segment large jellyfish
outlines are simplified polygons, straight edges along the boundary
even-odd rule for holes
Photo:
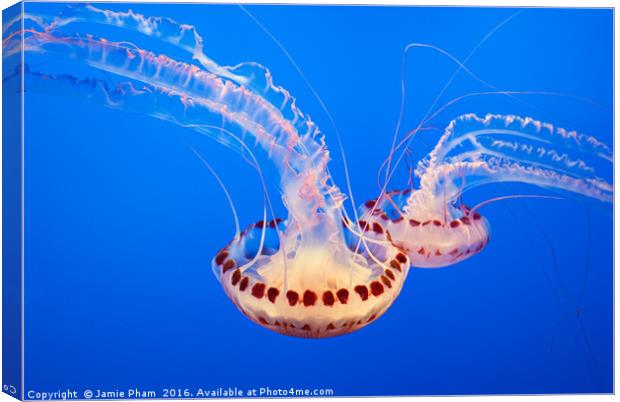
[[[611,176],[613,153],[607,145],[592,136],[565,129],[533,118],[513,115],[489,114],[483,116],[464,114],[451,121],[441,133],[435,147],[411,169],[409,186],[403,190],[385,191],[393,172],[403,156],[396,157],[398,149],[407,148],[413,138],[432,128],[429,123],[449,106],[469,96],[465,95],[454,99],[433,112],[429,111],[416,128],[408,133],[400,142],[396,142],[404,108],[399,119],[392,149],[384,164],[386,181],[379,196],[360,206],[360,217],[369,222],[380,222],[389,233],[395,244],[406,251],[413,267],[436,268],[452,265],[479,253],[488,244],[490,236],[489,222],[480,214],[479,208],[493,201],[514,198],[559,198],[571,194],[601,204],[613,203],[613,185],[605,179]],[[521,183],[547,189],[550,195],[511,194],[485,201],[472,208],[463,203],[463,193],[481,185],[508,183]],[[469,95],[498,95],[511,96],[525,92],[499,90],[473,74],[465,65],[443,50],[430,45],[416,45],[434,49],[449,58],[472,77],[495,91],[473,93]],[[549,92],[530,92],[530,94],[563,95]],[[404,87],[401,107],[404,107]]]
[[[251,136],[277,169],[282,200],[288,211],[287,219],[264,219],[237,233],[213,258],[212,267],[226,294],[249,319],[278,333],[302,337],[328,337],[347,333],[363,327],[384,313],[399,294],[410,264],[407,255],[394,245],[380,223],[355,222],[349,219],[343,207],[344,194],[332,182],[327,167],[330,156],[320,132],[312,120],[297,107],[295,100],[286,90],[274,84],[269,70],[255,63],[243,63],[233,67],[220,66],[203,53],[202,39],[193,27],[164,18],[147,17],[133,12],[117,12],[75,4],[58,15],[25,15],[24,28],[18,28],[20,21],[11,21],[3,28],[3,57],[20,56],[24,51],[26,63],[51,54],[71,64],[58,72],[45,63],[23,67],[26,91],[43,91],[53,94],[79,97],[108,107],[137,112],[180,125],[206,135],[243,154],[262,177],[260,164],[243,138]],[[192,57],[193,62],[184,62],[143,49],[132,43],[107,40],[82,31],[95,24],[104,24],[139,32],[168,43]],[[93,71],[101,71],[126,79],[123,83],[113,86],[104,80],[93,78]]]

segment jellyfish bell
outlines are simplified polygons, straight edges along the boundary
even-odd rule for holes
[[[336,227],[328,223],[322,223],[314,235],[310,235],[295,223],[275,219],[267,222],[261,221],[250,226],[237,238],[221,249],[212,262],[212,267],[225,292],[243,314],[259,325],[282,334],[308,338],[321,338],[345,334],[362,328],[380,317],[390,306],[399,294],[409,269],[409,261],[406,254],[392,244],[384,231],[364,231],[364,227],[350,227],[344,222]],[[355,247],[361,237],[363,246]]]
[[[296,146],[272,146],[269,159],[280,168],[280,184],[282,200],[288,211],[286,220],[276,219],[252,224],[213,257],[212,267],[225,292],[242,313],[259,325],[279,333],[298,337],[315,338],[329,337],[348,333],[364,327],[385,313],[399,294],[408,271],[409,263],[406,254],[392,243],[386,231],[378,224],[370,228],[364,221],[354,224],[347,218],[343,206],[345,197],[335,185],[331,184],[327,167],[329,155],[317,130],[313,136],[305,137],[307,141]]]
[[[368,200],[360,209],[360,215],[370,217],[371,221],[381,221],[396,245],[406,251],[413,267],[421,268],[438,268],[455,264],[475,255],[483,250],[490,240],[490,228],[487,220],[478,211],[473,211],[467,206],[454,203],[443,205],[441,201],[419,191],[408,190],[386,193],[380,200]]]

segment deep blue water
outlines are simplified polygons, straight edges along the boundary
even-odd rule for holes
[[[41,391],[67,388],[116,390],[134,387],[159,391],[163,388],[332,388],[337,396],[360,395],[612,392],[612,219],[610,206],[574,201],[531,200],[498,202],[482,209],[493,230],[491,243],[481,254],[452,267],[435,270],[413,269],[393,307],[375,323],[355,333],[331,339],[309,340],[277,335],[245,319],[225,295],[210,269],[210,259],[235,233],[229,206],[215,180],[189,149],[188,143],[199,150],[229,186],[244,227],[262,217],[262,195],[257,176],[237,155],[222,146],[172,124],[62,96],[28,93],[25,100],[26,222],[25,389]],[[518,10],[505,8],[287,7],[247,6],[250,11],[282,42],[325,102],[339,127],[357,203],[377,196],[376,173],[389,148],[399,110],[402,49],[410,42],[434,44],[463,60],[482,38]],[[479,96],[454,105],[435,121],[439,128],[461,113],[512,113],[531,116],[592,135],[611,145],[613,136],[612,94],[612,10],[526,9],[504,24],[479,47],[466,65],[482,79],[504,90],[550,91],[591,99],[595,105],[569,96]],[[334,157],[330,167],[337,184],[346,185],[333,125],[289,61],[269,37],[236,6],[132,4],[130,9],[151,15],[161,15],[196,26],[205,40],[205,53],[224,66],[250,60],[269,66],[277,83],[290,90],[325,133]],[[408,95],[403,130],[415,127],[456,67],[445,57],[427,49],[410,52],[406,74]],[[470,205],[501,194],[546,192],[523,185],[485,186],[465,195]],[[133,33],[99,25],[92,32],[116,40],[135,40],[154,51],[168,51],[168,46]],[[458,95],[488,89],[461,72],[436,105],[440,105]],[[87,70],[58,58],[26,55],[26,62],[56,72],[68,67],[73,75]],[[26,3],[26,12],[57,13],[62,4]],[[423,156],[431,143],[413,142],[413,159]],[[404,164],[392,183],[395,189],[407,183]],[[125,10],[128,5],[106,4],[110,9]],[[98,76],[115,83],[121,78]]]

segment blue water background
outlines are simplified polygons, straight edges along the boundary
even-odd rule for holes
[[[241,158],[217,143],[168,123],[60,96],[27,93],[25,106],[26,222],[25,390],[161,388],[332,388],[336,395],[612,392],[612,222],[611,207],[577,201],[530,200],[497,202],[481,209],[493,229],[491,244],[478,256],[446,269],[412,271],[393,307],[375,323],[355,333],[331,339],[309,340],[278,335],[248,321],[227,298],[210,270],[210,258],[235,235],[229,205],[213,177],[188,148],[194,146],[219,173],[234,197],[242,227],[262,218],[263,203],[258,177]],[[399,109],[402,50],[408,42],[433,43],[463,60],[482,38],[518,10],[477,8],[247,6],[250,11],[282,42],[325,102],[336,122],[348,160],[351,184],[357,204],[378,195],[376,173],[389,148]],[[472,56],[467,66],[483,79],[500,89],[550,91],[588,98],[596,105],[567,96],[475,97],[455,105],[434,122],[440,128],[462,112],[526,114],[595,136],[611,146],[613,129],[612,10],[526,9],[498,29]],[[345,189],[345,176],[334,127],[289,61],[264,32],[236,6],[132,4],[130,9],[152,15],[162,15],[196,26],[205,40],[205,53],[224,66],[255,60],[270,67],[277,83],[290,90],[325,133],[334,158],[330,166],[336,182]],[[445,57],[428,49],[411,52],[406,73],[408,94],[403,130],[414,129],[456,67]],[[487,186],[465,194],[469,206],[500,194],[550,193],[524,185]],[[109,27],[93,26],[92,32],[115,40],[128,39],[158,52],[174,51],[155,40]],[[44,71],[93,72],[58,58],[28,55],[26,61]],[[459,95],[489,89],[461,72],[436,105]],[[26,3],[26,12],[57,13],[62,4]],[[437,136],[412,142],[414,160],[425,154]],[[391,187],[405,186],[408,170],[401,164]],[[601,164],[602,174],[610,181],[610,165]],[[109,9],[126,10],[126,4],[105,4]],[[97,77],[119,83],[120,77],[101,74]],[[286,212],[272,192],[278,214]]]

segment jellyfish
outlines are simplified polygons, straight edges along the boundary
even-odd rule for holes
[[[451,121],[430,153],[418,163],[414,173],[418,186],[384,193],[379,199],[370,200],[360,207],[360,215],[370,222],[381,222],[396,244],[406,250],[413,267],[436,268],[450,266],[475,255],[484,249],[490,238],[490,223],[479,213],[479,208],[493,201],[518,197],[557,198],[564,193],[570,193],[604,204],[613,202],[613,186],[593,167],[602,164],[610,167],[614,155],[609,147],[594,137],[572,131],[530,118],[513,115],[488,114],[482,117],[472,114],[464,114]],[[463,203],[463,193],[475,187],[506,182],[519,182],[550,190],[551,195],[508,195],[483,202],[472,208]]]
[[[484,249],[490,240],[490,224],[480,213],[478,208],[496,201],[517,198],[542,198],[557,199],[572,194],[600,205],[608,205],[613,202],[613,185],[603,177],[609,176],[613,161],[613,150],[595,137],[567,129],[531,117],[488,113],[483,117],[470,112],[455,118],[441,131],[430,125],[436,118],[449,107],[470,96],[501,95],[518,100],[515,95],[567,96],[592,104],[590,100],[577,96],[547,91],[509,91],[503,90],[482,79],[467,67],[466,63],[481,45],[497,30],[521,12],[521,10],[502,21],[480,41],[462,62],[445,50],[431,44],[411,43],[404,48],[401,69],[401,98],[400,111],[390,153],[379,170],[379,197],[367,201],[358,208],[360,217],[371,223],[380,222],[388,232],[394,243],[406,251],[413,267],[436,268],[450,266],[476,255]],[[418,125],[398,143],[398,134],[404,117],[406,96],[405,75],[408,53],[415,48],[429,49],[446,58],[458,67],[450,77]],[[440,131],[439,140],[428,154],[410,169],[409,187],[386,191],[395,169],[406,154],[413,138],[429,131]],[[508,183],[521,183],[546,189],[551,195],[512,194],[494,198],[470,207],[463,202],[463,193],[479,186]],[[461,95],[433,110],[441,96],[461,71],[490,90]],[[380,175],[385,168],[385,183],[381,185]],[[394,158],[399,148],[405,148],[398,158]]]
[[[280,194],[289,216],[261,220],[240,231],[214,255],[211,266],[225,293],[244,315],[259,325],[281,334],[310,338],[329,337],[348,333],[364,327],[385,313],[399,294],[410,265],[407,255],[395,245],[381,223],[351,220],[342,204],[346,197],[333,182],[328,169],[330,155],[321,132],[313,121],[299,109],[294,98],[283,88],[275,85],[270,70],[257,63],[242,63],[232,67],[219,65],[204,54],[201,37],[194,28],[166,18],[150,17],[135,13],[104,10],[88,5],[71,5],[58,15],[25,14],[23,28],[16,30],[4,28],[3,48],[4,58],[24,54],[26,63],[40,55],[52,55],[71,61],[71,65],[57,72],[47,63],[23,66],[25,90],[77,97],[106,107],[139,113],[187,128],[209,137],[244,155],[256,170],[264,183],[260,165],[252,149],[260,149],[277,169]],[[147,50],[129,42],[118,42],[79,31],[93,24],[102,24],[139,32],[172,45],[191,58],[191,62]],[[93,76],[97,71],[115,75],[126,81],[115,85]],[[254,146],[246,144],[246,136],[256,141]],[[267,206],[271,203],[263,185]]]

